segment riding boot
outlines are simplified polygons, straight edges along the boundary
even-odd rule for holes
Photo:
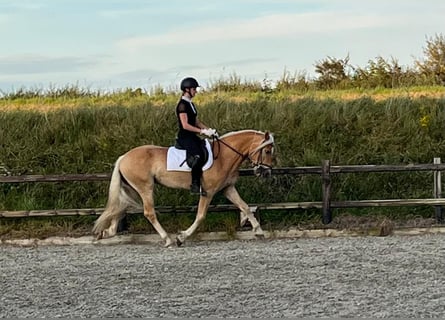
[[[194,180],[193,182],[192,180],[192,183],[190,187],[190,190],[191,194],[201,194],[201,187],[199,181]]]
[[[197,181],[193,181],[190,187],[190,190],[191,194],[196,195],[207,196],[207,192],[202,189],[199,182]]]
[[[193,168],[192,169],[192,183],[190,187],[191,194],[195,194],[203,196],[206,196],[207,194],[201,187],[201,181],[202,169],[199,167],[195,167]]]

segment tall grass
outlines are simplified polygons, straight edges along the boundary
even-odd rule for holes
[[[323,159],[330,159],[333,164],[392,164],[431,163],[433,158],[445,154],[445,134],[443,127],[445,120],[445,100],[440,89],[432,88],[433,95],[421,94],[410,96],[401,91],[386,96],[357,92],[351,98],[351,92],[338,91],[327,94],[322,99],[322,93],[314,91],[303,94],[290,91],[271,92],[260,91],[238,94],[223,92],[205,92],[196,98],[200,119],[221,133],[248,128],[273,132],[276,138],[277,166],[318,166]],[[13,175],[34,174],[91,173],[110,172],[117,157],[132,148],[144,144],[173,145],[177,126],[174,110],[178,96],[161,92],[153,96],[129,91],[116,96],[44,97],[0,100],[0,169]],[[0,184],[0,210],[83,208],[102,207],[106,200],[108,182],[71,182],[67,183],[46,183]],[[334,177],[332,200],[342,200],[432,197],[432,175],[428,173],[384,173],[339,175]],[[266,180],[249,177],[240,179],[238,189],[247,202],[317,201],[321,199],[321,183],[318,176],[276,176]],[[161,187],[156,190],[156,205],[172,205],[195,204],[196,199],[183,190],[171,190]],[[266,219],[289,219],[277,212],[265,214]],[[213,203],[227,203],[221,195],[217,195]],[[427,215],[433,212],[413,209],[416,213],[423,212]]]

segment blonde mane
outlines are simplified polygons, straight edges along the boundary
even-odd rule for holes
[[[265,133],[257,130],[245,129],[247,130],[243,130],[231,132],[227,133],[220,137],[220,138],[224,138],[232,136],[239,134],[246,133],[252,133],[261,135],[265,135]],[[252,154],[256,153],[257,151],[261,149],[267,145],[273,145],[274,143],[274,138],[272,134],[269,134],[268,140],[265,141],[253,150]]]
[[[221,136],[220,138],[224,138],[239,134],[246,133],[250,133],[248,132],[259,134],[263,134],[265,133],[257,130],[247,129],[245,130],[235,131],[227,133]]]

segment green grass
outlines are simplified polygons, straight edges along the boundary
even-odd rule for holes
[[[433,158],[445,153],[445,133],[442,128],[445,121],[445,87],[413,87],[395,89],[307,91],[214,91],[204,92],[196,97],[200,119],[221,133],[248,128],[272,131],[276,137],[277,167],[308,166],[320,166],[322,159],[330,159],[332,165],[432,163]],[[0,99],[0,170],[7,171],[14,175],[80,173],[109,173],[117,157],[133,147],[144,144],[172,145],[176,134],[176,121],[174,110],[178,96],[161,92],[150,95],[129,91],[108,95],[81,94],[20,97]],[[67,183],[44,183],[0,184],[0,210],[24,210],[104,207],[107,194],[108,182],[71,182]],[[411,198],[432,197],[432,173],[414,173],[354,174],[335,176],[332,200]],[[321,184],[319,176],[309,175],[277,176],[265,181],[252,177],[242,177],[237,188],[247,203],[303,201],[319,201],[321,197]],[[196,198],[190,196],[187,191],[159,188],[155,193],[156,205],[184,205],[195,204]],[[299,225],[311,220],[305,213],[297,210],[297,214],[262,213],[261,218],[265,226]],[[238,218],[233,215],[211,214],[202,230],[224,230],[232,234],[236,228]],[[186,228],[195,217],[191,214],[178,216],[169,221],[168,217],[163,218],[172,231]],[[15,220],[10,226],[6,219],[1,219],[0,235],[11,234],[11,230],[29,227],[27,219]],[[405,208],[391,211],[431,217],[434,211],[429,208]],[[62,226],[51,218],[38,227],[50,234],[53,225]],[[90,219],[81,227],[72,222],[80,219],[75,217],[64,226],[67,230],[91,226]],[[144,217],[134,222],[134,230],[149,228]],[[356,215],[374,214],[374,209],[349,210]],[[212,203],[228,203],[221,194]],[[320,217],[318,211],[312,217]]]

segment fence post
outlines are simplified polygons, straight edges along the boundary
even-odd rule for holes
[[[332,215],[330,206],[330,202],[331,192],[330,193],[331,188],[330,167],[330,161],[328,160],[323,160],[322,165],[322,195],[323,199],[322,200],[323,204],[322,209],[323,210],[322,215],[322,220],[323,224],[329,224],[332,220]]]
[[[434,198],[438,199],[441,198],[442,192],[441,176],[441,172],[440,170],[436,170],[435,172],[434,170]],[[439,206],[435,206],[435,212],[436,220],[439,224],[443,222],[443,213],[442,206],[438,205]],[[434,164],[441,164],[441,158],[434,158],[433,160]]]

